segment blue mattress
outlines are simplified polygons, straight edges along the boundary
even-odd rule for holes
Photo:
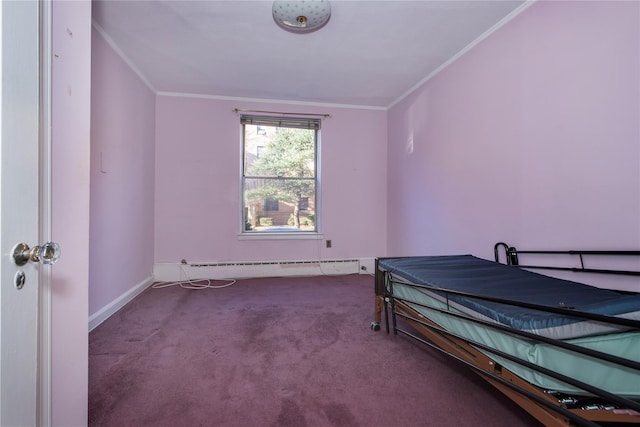
[[[564,315],[455,295],[444,296],[438,289],[445,289],[565,309],[569,312],[573,310],[632,319],[640,319],[640,294],[628,295],[575,282],[551,277],[467,255],[431,256],[379,259],[379,269],[389,272],[396,280],[400,278],[411,283],[431,287],[423,291],[446,300],[468,314],[493,321],[517,329],[557,339],[565,339],[619,332],[628,328],[615,326]]]

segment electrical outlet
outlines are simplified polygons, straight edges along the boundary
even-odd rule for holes
[[[332,240],[326,240],[326,248],[331,248],[332,246]]]

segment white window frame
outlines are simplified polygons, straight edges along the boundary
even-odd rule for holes
[[[240,240],[304,240],[308,239],[319,240],[323,239],[321,228],[322,223],[321,216],[322,207],[321,198],[321,121],[315,118],[266,116],[242,115],[240,119],[240,196],[239,216],[240,220],[238,238]],[[315,231],[246,231],[245,228],[244,176],[245,162],[245,124],[262,124],[270,126],[289,127],[296,127],[300,128],[304,127],[303,123],[312,124],[315,128],[316,135],[315,150]]]

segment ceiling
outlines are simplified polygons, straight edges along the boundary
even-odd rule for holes
[[[254,1],[141,1],[93,0],[93,18],[95,27],[156,93],[191,94],[226,98],[345,105],[378,108],[388,108],[437,71],[483,38],[501,24],[526,8],[531,2],[506,0],[442,1],[420,0],[407,1],[331,0],[332,16],[327,25],[316,32],[305,34],[293,34],[278,27],[272,19],[270,0]]]

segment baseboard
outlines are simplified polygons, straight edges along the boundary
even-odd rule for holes
[[[363,259],[356,259],[293,261],[222,262],[202,263],[158,263],[154,265],[154,280],[159,281],[172,281],[206,279],[233,279],[270,277],[329,275],[354,274],[362,273],[367,274],[373,272],[374,258],[365,258]],[[365,267],[364,271],[361,266]]]
[[[138,295],[153,283],[154,278],[153,276],[149,276],[129,290],[121,295],[113,301],[105,306],[89,317],[89,332],[94,329]]]

